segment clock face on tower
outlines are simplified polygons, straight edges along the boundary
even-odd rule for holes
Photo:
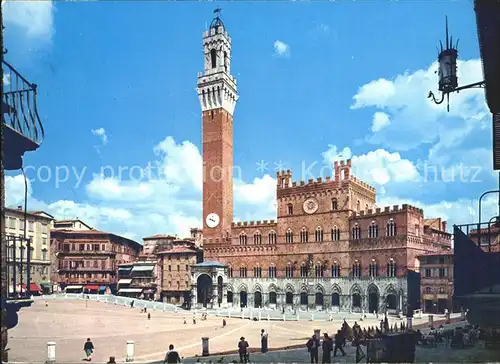
[[[215,213],[211,213],[207,215],[206,220],[206,225],[210,228],[214,228],[218,226],[220,221],[220,220],[219,216]]]

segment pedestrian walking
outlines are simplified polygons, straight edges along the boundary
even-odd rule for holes
[[[93,344],[90,338],[87,338],[87,339],[84,345],[83,349],[86,355],[86,358],[83,360],[90,361],[93,353],[95,349]]]
[[[331,363],[331,353],[333,349],[333,342],[332,340],[327,333],[324,333],[324,336],[322,346],[322,362],[323,364],[327,364]]]
[[[168,352],[167,352],[164,360],[164,364],[169,364],[180,363],[181,361],[181,359],[178,352],[174,349],[174,345],[170,343]]]
[[[319,345],[320,345],[319,341],[316,337],[316,335],[313,335],[308,341],[306,344],[310,357],[311,363],[318,363],[318,355]]]
[[[247,363],[249,359],[249,356],[248,351],[249,345],[247,341],[246,341],[244,337],[241,337],[239,342],[238,345],[238,351],[240,359],[240,363]]]
[[[336,335],[335,336],[335,341],[334,354],[334,358],[336,355],[339,349],[343,356],[347,355],[346,354],[343,348],[344,344],[344,338],[341,332],[341,330],[338,330]]]
[[[261,331],[261,351],[262,353],[266,353],[268,350],[268,336],[267,332],[263,329]]]
[[[223,328],[225,328],[227,324],[226,320],[224,319],[223,318],[222,323]]]
[[[105,364],[117,364],[114,356],[111,356],[109,359],[109,361]]]

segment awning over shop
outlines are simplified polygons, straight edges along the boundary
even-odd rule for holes
[[[81,285],[71,285],[66,287],[65,286],[65,290],[71,289],[70,290],[82,289],[84,287]]]
[[[144,290],[144,293],[146,293],[150,294],[155,292],[155,290],[153,289],[148,289]]]
[[[129,271],[133,268],[131,267],[119,267],[118,271],[120,272],[124,272]]]
[[[40,285],[42,287],[51,288],[52,286],[53,285],[49,282],[41,282]]]
[[[118,282],[118,284],[130,284],[132,281],[132,279],[120,279]]]
[[[105,286],[100,286],[99,289],[99,291],[105,291],[107,287]]]
[[[142,265],[138,266],[134,266],[132,270],[132,272],[143,271],[153,271],[154,269],[154,265]]]
[[[99,290],[99,286],[95,285],[86,285],[85,288],[87,290],[95,291]]]
[[[118,290],[118,293],[140,293],[144,290],[140,288],[123,288]]]
[[[34,283],[30,283],[30,292],[40,292],[43,290],[37,285],[39,284]]]

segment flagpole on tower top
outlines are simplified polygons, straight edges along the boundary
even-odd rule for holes
[[[214,9],[213,13],[217,15],[216,16],[218,19],[220,15],[222,11],[223,10],[219,7],[218,7]]]

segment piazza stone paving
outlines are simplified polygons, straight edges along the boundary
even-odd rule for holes
[[[328,321],[330,314],[299,312],[299,321],[293,321],[294,314],[290,312],[290,319],[278,320],[282,313],[270,310],[268,319],[265,310],[260,311],[261,321],[248,320],[250,316],[259,318],[259,310],[246,310],[243,314],[246,319],[242,320],[240,310],[231,311],[230,318],[226,317],[227,326],[222,328],[222,318],[215,315],[224,313],[213,310],[208,312],[208,318],[202,321],[200,311],[196,313],[197,322],[193,325],[193,312],[178,309],[174,306],[136,300],[136,307],[131,308],[127,300],[109,297],[106,302],[101,299],[82,300],[72,296],[54,296],[45,298],[36,298],[33,305],[20,311],[19,324],[9,332],[9,362],[44,363],[47,358],[47,342],[56,342],[56,363],[81,363],[84,356],[83,347],[86,338],[91,338],[96,349],[92,359],[93,363],[106,363],[110,356],[114,356],[119,363],[125,361],[126,341],[133,340],[135,344],[134,362],[161,363],[169,344],[174,344],[185,362],[231,362],[237,359],[235,354],[221,354],[210,357],[195,357],[201,354],[201,337],[210,337],[210,353],[224,353],[235,351],[240,336],[244,336],[255,351],[260,346],[260,330],[265,329],[269,335],[269,347],[271,351],[265,354],[251,353],[251,362],[281,363],[290,362],[298,363],[309,362],[305,342],[316,329],[333,334],[339,329],[344,318],[351,324],[356,320],[362,326],[376,326],[380,321],[370,314],[363,322],[359,322],[359,315],[341,313],[333,314],[333,321]],[[480,362],[498,360],[500,356],[498,352],[484,349],[479,345],[471,349],[429,348],[417,348],[416,362]],[[334,362],[355,362],[355,349],[348,345],[346,357],[335,358]],[[428,318],[424,315],[421,319],[414,319],[414,325],[426,326]],[[143,305],[147,306],[152,319],[140,311]],[[390,325],[402,321],[395,317],[389,317]]]

